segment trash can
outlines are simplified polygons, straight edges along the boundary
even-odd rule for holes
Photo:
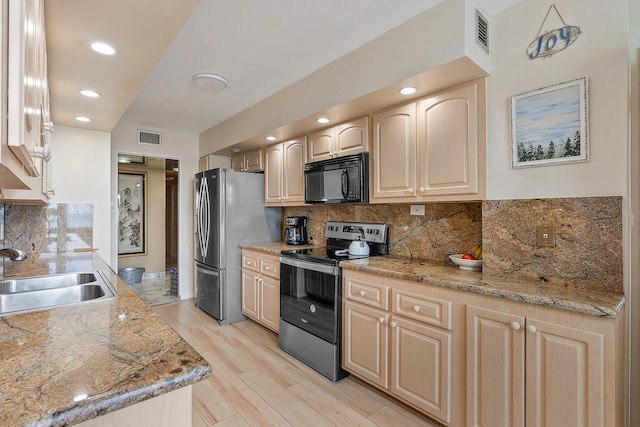
[[[178,268],[171,268],[170,271],[170,295],[174,296],[178,296]]]
[[[141,282],[142,278],[145,268],[137,267],[130,267],[118,269],[118,275],[129,285],[133,285]]]

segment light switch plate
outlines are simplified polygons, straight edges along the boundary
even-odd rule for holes
[[[536,226],[536,242],[537,246],[546,247],[556,247],[556,234],[555,225],[551,224],[552,225],[540,225]]]
[[[425,206],[423,205],[410,205],[410,214],[413,215],[419,215],[424,216],[425,214]]]

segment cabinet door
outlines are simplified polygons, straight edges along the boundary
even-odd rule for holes
[[[278,280],[265,276],[261,276],[259,304],[260,322],[265,326],[276,332],[279,331],[280,305],[280,285]]]
[[[231,167],[234,171],[243,172],[245,171],[245,156],[246,155],[242,154],[241,155],[233,156],[231,159]]]
[[[242,270],[242,313],[254,320],[259,321],[259,307],[258,303],[259,299],[259,284],[260,276],[250,271]]]
[[[525,351],[524,317],[474,306],[467,305],[467,426],[472,427],[490,426],[495,427],[524,427]]]
[[[351,122],[342,124],[335,127],[335,150],[334,155],[341,156],[354,154],[369,151],[369,124],[368,117],[364,117]]]
[[[377,203],[391,200],[408,201],[415,199],[416,177],[416,103],[407,105],[377,114],[373,118],[373,189],[372,202]]]
[[[283,143],[279,143],[268,147],[264,149],[265,169],[265,174],[264,178],[265,184],[265,204],[283,206],[283,187],[282,183],[283,171]]]
[[[285,203],[289,205],[294,204],[304,204],[304,164],[306,146],[304,137],[300,139],[292,140],[284,143],[283,192],[283,196]]]
[[[420,196],[460,194],[477,194],[479,185],[478,108],[477,85],[474,84],[419,101],[418,112],[418,165],[419,187],[418,192]]]
[[[334,157],[335,147],[335,143],[334,128],[329,128],[309,135],[308,144],[308,157],[307,162],[312,162],[329,159]]]
[[[349,301],[345,301],[343,317],[343,352],[342,359],[344,369],[382,388],[388,389],[388,345],[389,339],[388,324],[388,314],[384,311],[363,306]]]
[[[261,149],[246,153],[244,157],[244,167],[246,172],[256,172],[263,171],[264,167],[263,166],[263,153]]]
[[[451,421],[450,401],[451,397],[451,333],[447,332],[397,316],[391,316],[391,331],[391,392],[396,395],[422,409],[429,414],[447,423]]]
[[[604,405],[607,398],[604,393],[605,353],[605,334],[529,318],[528,317],[526,337],[526,426],[560,426],[564,427],[593,426],[605,426],[605,415]]]

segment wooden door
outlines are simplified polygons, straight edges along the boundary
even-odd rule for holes
[[[280,305],[280,285],[279,280],[266,276],[262,275],[260,283],[259,311],[260,315],[260,321],[263,325],[276,332],[279,331]]]
[[[334,147],[338,156],[344,156],[369,151],[369,124],[368,117],[363,117],[351,122],[342,124],[335,127],[335,142]]]
[[[334,128],[331,128],[313,133],[309,135],[308,144],[308,157],[307,162],[312,162],[329,159],[334,157],[335,143]]]
[[[250,152],[247,152],[244,157],[244,171],[249,172],[256,172],[263,171],[264,168],[263,163],[263,153],[262,149],[258,149]]]
[[[524,427],[525,416],[524,412],[525,370],[525,317],[494,310],[468,305],[467,310],[467,427]]]
[[[391,328],[391,344],[390,348],[391,358],[391,385],[390,389],[392,393],[420,408],[429,414],[447,423],[451,422],[451,363],[452,359],[451,350],[451,333],[423,324],[396,316],[392,316],[390,324]]]
[[[343,318],[343,367],[348,371],[384,389],[388,389],[389,385],[388,372],[388,345],[389,341],[388,320],[388,313],[381,310],[371,308],[345,300]]]
[[[527,318],[526,345],[526,426],[564,427],[595,426],[614,425],[615,421],[611,419],[605,420],[605,399],[610,398],[604,393],[605,354],[605,334],[535,319]]]
[[[254,320],[259,322],[259,285],[260,275],[250,271],[243,269],[242,274],[242,313]]]
[[[418,169],[419,183],[418,194],[422,196],[459,194],[477,194],[479,182],[478,117],[477,86],[471,85],[419,101],[418,130]]]
[[[285,203],[289,205],[294,204],[304,204],[304,182],[305,148],[306,150],[305,137],[299,139],[291,140],[284,143],[283,154],[284,152],[283,181],[283,198]]]
[[[373,188],[372,203],[395,201],[410,201],[416,198],[416,104],[413,103],[377,114],[373,118]]]
[[[265,204],[283,206],[283,143],[279,143],[268,147],[264,149],[265,169],[264,179],[265,189]]]
[[[245,154],[242,154],[231,157],[231,169],[235,171],[242,172],[246,171],[245,170]]]

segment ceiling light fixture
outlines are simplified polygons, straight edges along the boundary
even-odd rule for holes
[[[207,90],[218,91],[223,90],[227,88],[229,83],[227,79],[219,75],[212,73],[205,73],[197,73],[193,75],[193,80],[195,84],[199,87]]]
[[[241,151],[241,149],[239,148],[233,148],[232,151],[234,153],[240,153]]]
[[[101,96],[101,94],[92,90],[86,89],[81,89],[83,90],[79,90],[79,93],[87,97],[95,98]]]
[[[317,122],[321,124],[324,124],[329,123],[330,120],[328,118],[324,117],[319,117],[321,118],[316,119]]]
[[[90,118],[83,116],[75,116],[75,118],[77,121],[84,122],[90,122],[91,120]]]
[[[399,93],[403,95],[409,95],[413,94],[417,92],[417,88],[415,87],[404,87],[399,90]]]
[[[105,55],[114,55],[118,52],[115,48],[108,44],[103,42],[92,42],[90,45],[91,49],[92,49],[96,52]]]
[[[276,141],[277,138],[274,136],[267,136],[265,139],[269,141]]]

